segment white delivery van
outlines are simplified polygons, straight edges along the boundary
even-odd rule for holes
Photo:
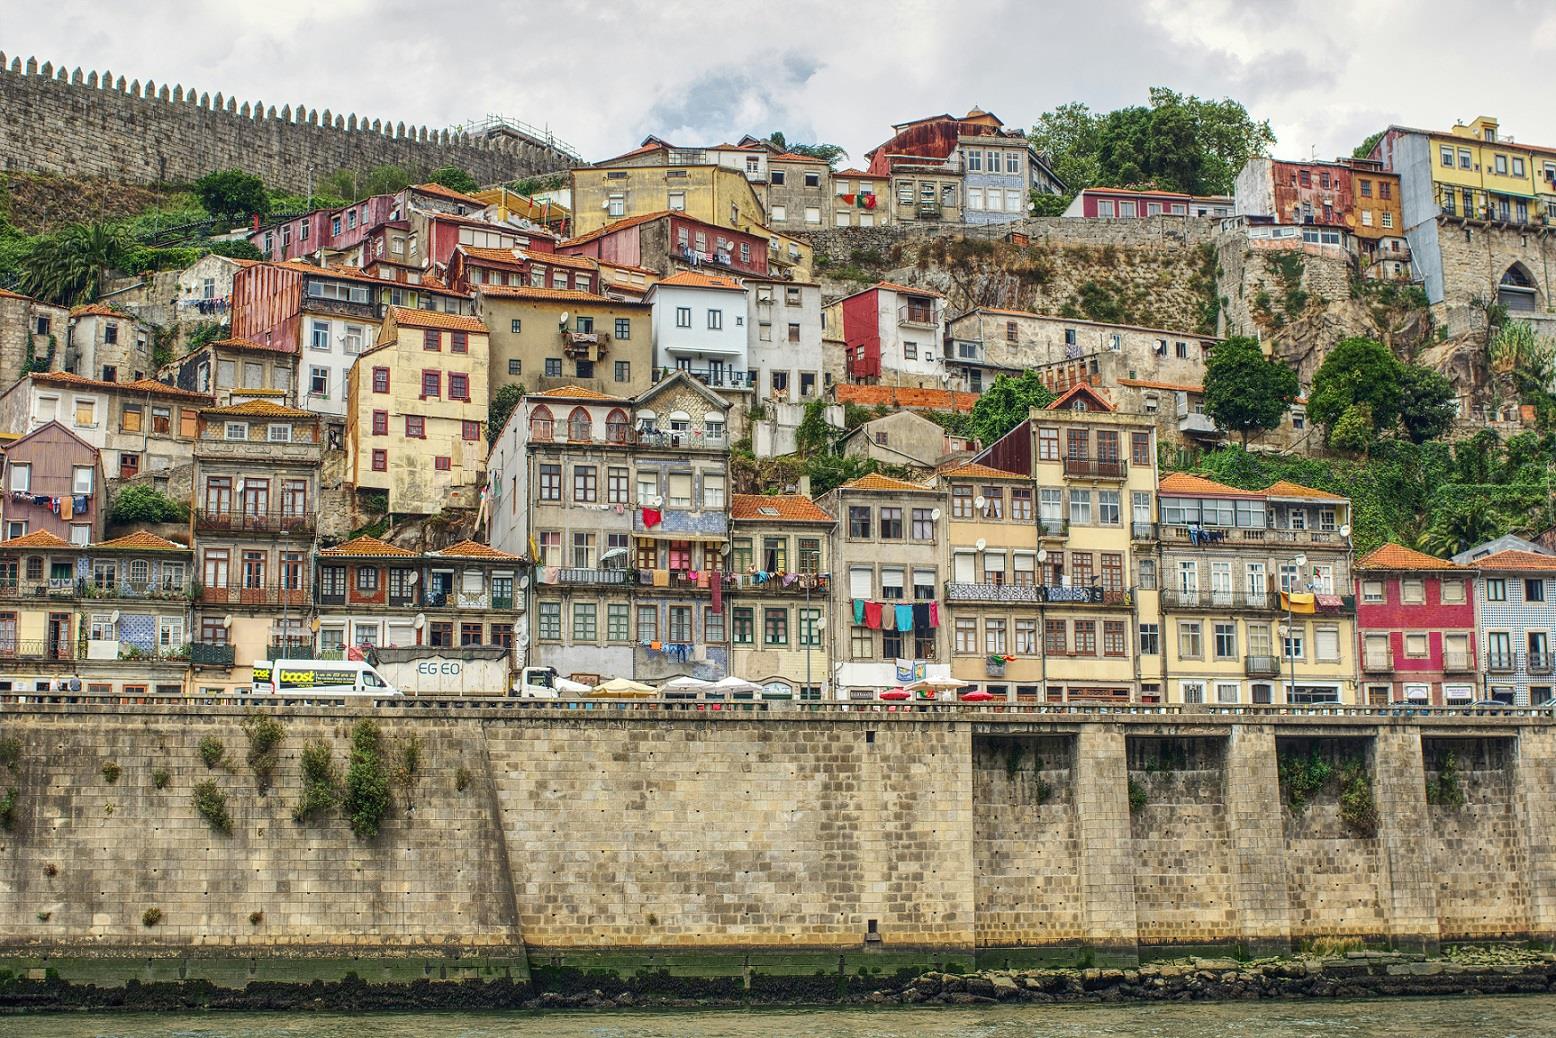
[[[331,660],[284,659],[256,661],[252,664],[251,692],[256,695],[333,695],[383,698],[403,695],[398,689],[384,680],[372,665],[362,661]]]

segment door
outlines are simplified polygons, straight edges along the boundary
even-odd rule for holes
[[[70,613],[50,613],[47,620],[46,653],[50,659],[73,659],[72,644],[70,634]]]
[[[1268,581],[1265,563],[1248,563],[1245,570],[1246,590],[1249,606],[1253,608],[1262,608],[1266,606],[1268,594]]]
[[[1211,566],[1211,584],[1212,604],[1218,606],[1230,606],[1234,600],[1232,580],[1231,563],[1227,561],[1212,561]]]
[[[230,514],[232,507],[232,482],[230,477],[214,477],[208,477],[205,496],[205,510],[208,517],[224,517]]]

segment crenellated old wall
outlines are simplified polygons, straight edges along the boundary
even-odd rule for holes
[[[315,182],[341,169],[364,173],[379,165],[392,165],[423,172],[448,163],[462,167],[483,184],[572,167],[579,159],[544,131],[502,134],[492,139],[315,109],[303,104],[254,102],[135,80],[107,72],[55,69],[51,63],[0,56],[0,161],[0,170],[33,171],[78,176],[101,176],[141,183],[188,183],[216,169],[239,168],[258,175],[270,186],[300,191],[307,189],[311,169]]]
[[[1429,718],[1255,714],[981,714],[809,709],[649,712],[639,708],[580,711],[514,701],[418,714],[378,713],[391,772],[413,744],[420,751],[415,782],[392,785],[395,808],[378,839],[354,838],[339,808],[314,825],[295,821],[304,744],[323,739],[344,771],[352,726],[367,708],[298,708],[279,713],[285,729],[272,789],[259,793],[239,708],[214,705],[96,707],[0,703],[0,796],[16,790],[9,831],[0,831],[0,955],[396,956],[465,954],[552,959],[572,955],[924,952],[957,957],[1089,948],[1118,961],[1186,945],[1282,952],[1319,937],[1347,937],[1429,949],[1446,940],[1556,937],[1556,876],[1549,791],[1556,753],[1549,717]],[[1378,817],[1364,834],[1348,824],[1333,785],[1296,811],[1282,797],[1282,763],[1316,754],[1363,765]],[[211,780],[227,796],[233,833],[216,833],[195,808],[193,789]],[[1462,799],[1427,802],[1451,752]],[[207,737],[223,742],[228,763],[209,768],[199,753]]]

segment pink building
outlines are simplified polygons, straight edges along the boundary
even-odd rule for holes
[[[1474,569],[1388,543],[1356,563],[1358,633],[1363,684],[1368,705],[1409,702],[1432,706],[1468,703],[1476,698],[1477,660],[1475,608],[1472,591]]]
[[[1073,218],[1114,218],[1127,219],[1166,215],[1197,217],[1231,216],[1234,212],[1234,200],[1227,196],[1194,196],[1185,193],[1117,188],[1096,187],[1080,190],[1062,216]]]

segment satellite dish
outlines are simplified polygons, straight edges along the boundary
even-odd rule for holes
[[[1290,637],[1291,629],[1285,624],[1279,624],[1277,630],[1279,636],[1284,639]]]
[[[1339,528],[1339,532],[1342,537],[1350,537],[1352,527],[1348,524],[1344,524]]]
[[[1039,549],[1036,555],[1037,561],[1040,563],[1046,562],[1048,555],[1047,549]]]
[[[231,629],[233,622],[233,616],[230,614],[226,614],[222,620],[222,626],[226,629]]]
[[[941,517],[941,511],[938,507],[931,510],[931,516],[932,520],[938,521]]]
[[[659,495],[654,498],[655,507],[661,507],[664,503],[664,497],[661,495]]]
[[[121,615],[119,610],[113,610],[110,615],[110,623],[117,624],[120,620]]]
[[[986,498],[981,495],[979,495],[974,498],[975,507],[982,510],[987,504]]]
[[[417,613],[413,622],[415,630],[420,630],[424,628],[426,624],[426,618],[424,613]]]
[[[978,538],[974,544],[975,548],[980,551],[984,550],[987,546],[987,541],[983,538]]]
[[[571,315],[569,311],[564,310],[560,314],[558,320],[559,322],[559,326],[563,326],[567,325],[570,319]]]
[[[518,581],[518,587],[522,590],[529,588],[530,578],[528,575],[522,575]]]
[[[415,570],[410,570],[407,575],[406,582],[410,585],[415,585],[419,580],[419,572]]]

